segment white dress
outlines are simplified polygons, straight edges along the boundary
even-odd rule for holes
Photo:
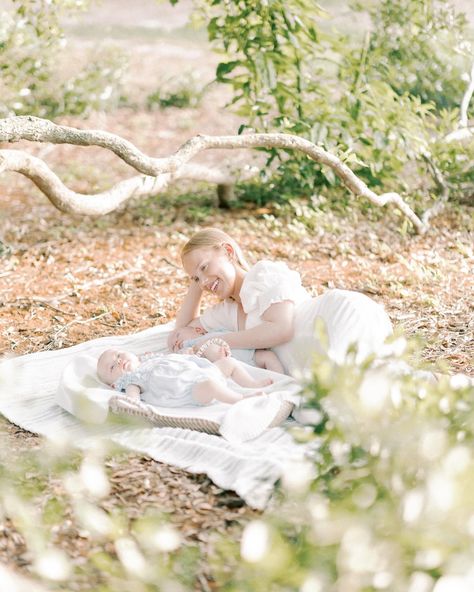
[[[193,386],[210,379],[226,384],[226,379],[217,367],[208,360],[194,355],[153,353],[155,354],[146,354],[140,358],[140,364],[136,370],[123,374],[115,383],[115,390],[125,391],[128,385],[135,384],[141,388],[141,399],[148,403],[156,406],[171,407],[196,406],[202,405],[193,398],[192,393]]]
[[[270,305],[284,301],[292,301],[295,306],[294,328],[295,332],[293,339],[282,345],[272,348],[278,356],[288,373],[298,378],[301,373],[310,366],[314,352],[325,352],[336,361],[342,363],[350,347],[357,346],[357,358],[361,360],[371,353],[377,352],[382,346],[385,340],[392,332],[391,322],[383,307],[368,297],[358,292],[336,289],[327,291],[322,295],[312,298],[302,285],[299,273],[289,269],[285,263],[262,260],[255,265],[245,274],[240,293],[242,306],[246,315],[245,330],[254,327],[262,322],[262,316]],[[234,301],[227,299],[206,310],[200,317],[200,322],[207,331],[225,328],[229,331],[238,331],[238,304]],[[327,345],[315,335],[316,319],[320,319],[327,335]]]

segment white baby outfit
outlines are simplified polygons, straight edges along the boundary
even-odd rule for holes
[[[285,263],[262,260],[252,267],[246,274],[241,287],[240,296],[243,309],[247,316],[244,329],[249,329],[262,323],[262,316],[271,304],[289,300],[295,304],[294,329],[294,338],[288,342],[273,348],[288,373],[296,378],[310,366],[314,352],[326,351],[331,358],[338,362],[342,362],[351,346],[357,344],[358,359],[362,359],[381,348],[385,340],[392,332],[392,325],[383,307],[363,294],[351,291],[336,289],[327,291],[323,294],[314,298],[302,287],[300,274],[289,269]],[[224,328],[231,332],[238,331],[238,305],[234,300],[227,299],[206,310],[200,317],[200,321],[205,330],[209,332]],[[321,319],[327,334],[328,348],[315,336],[316,319]]]
[[[176,354],[151,353],[140,357],[140,366],[135,370],[124,374],[116,381],[114,386],[116,390],[125,391],[127,386],[131,384],[139,385],[141,392],[141,398],[147,403],[158,406],[169,407],[176,407],[201,405],[192,397],[192,388],[198,383],[211,379],[226,383],[226,379],[217,367],[212,364],[209,360],[192,355]]]

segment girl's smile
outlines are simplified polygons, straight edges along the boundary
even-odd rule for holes
[[[232,251],[228,249],[229,245],[222,245],[217,248],[204,248],[196,249],[191,252],[186,254],[183,259],[183,266],[190,278],[199,284],[201,290],[210,292],[222,299],[231,297],[239,301],[239,293],[245,272],[239,266],[235,264],[232,258]]]

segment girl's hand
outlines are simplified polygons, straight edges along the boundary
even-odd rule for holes
[[[169,350],[175,353],[181,349],[182,343],[179,339],[179,334],[180,328],[173,330],[168,337],[167,341],[167,345]]]
[[[190,298],[194,298],[198,297],[200,299],[203,293],[203,291],[201,287],[199,282],[194,280],[190,279],[190,282],[187,293],[185,298],[190,297]]]
[[[194,355],[195,353],[195,351],[193,347],[187,347],[189,348],[184,348],[180,349],[178,353],[188,355]]]
[[[179,349],[180,344],[177,343],[176,331],[183,327],[184,327],[199,317],[200,307],[200,303],[203,293],[198,283],[196,282],[191,282],[185,297],[176,318],[176,330],[171,333],[168,339],[168,346],[170,350],[175,351]]]

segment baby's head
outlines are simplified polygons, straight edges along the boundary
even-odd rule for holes
[[[107,385],[112,386],[116,380],[125,373],[135,370],[140,363],[138,357],[133,353],[121,351],[113,349],[107,349],[99,357],[97,365],[97,372],[99,379]]]

